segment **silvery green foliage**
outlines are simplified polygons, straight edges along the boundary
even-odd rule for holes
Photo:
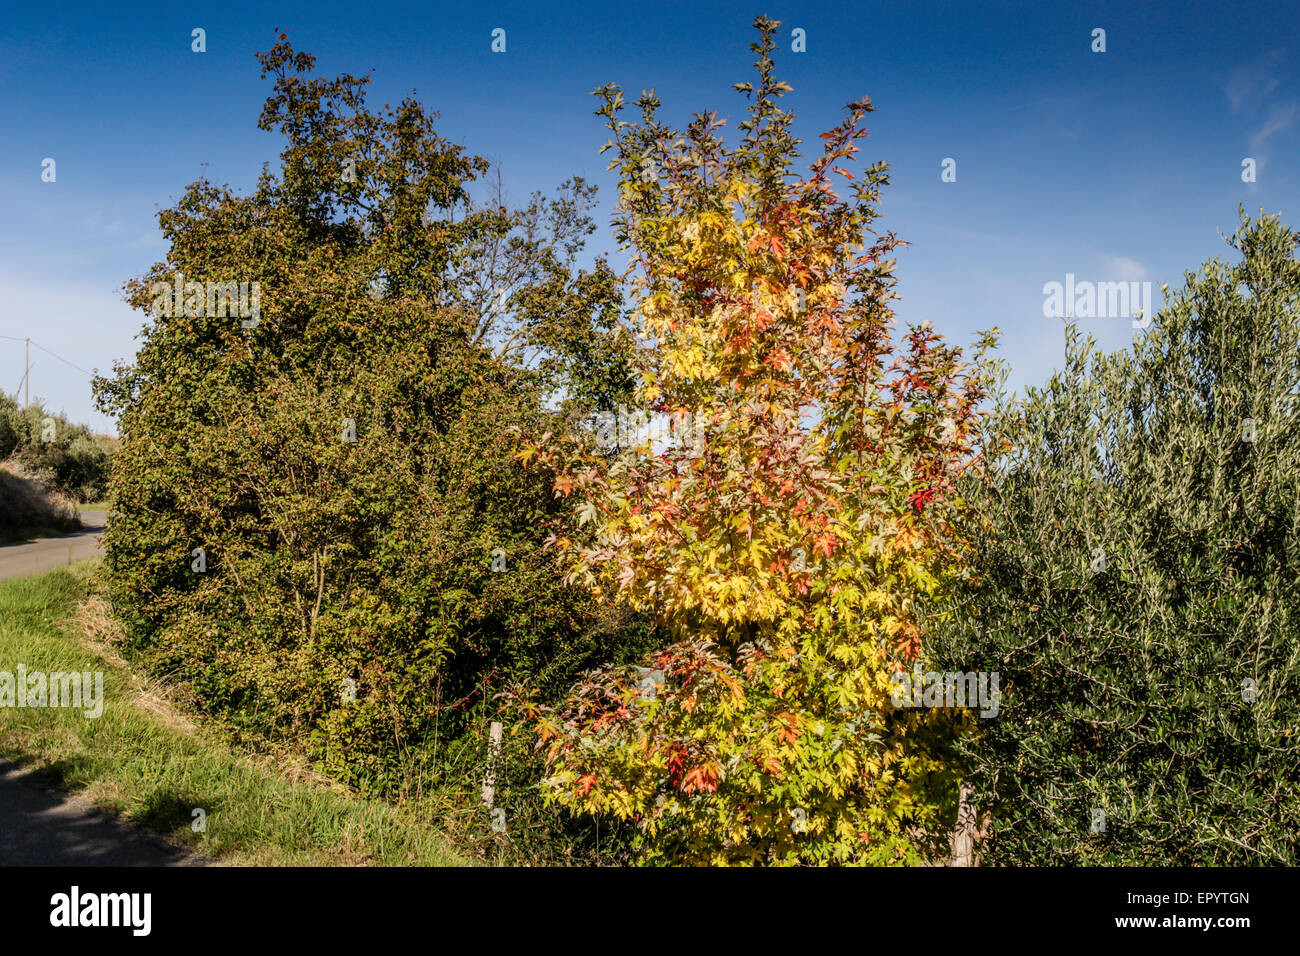
[[[1212,260],[1175,292],[1131,349],[1105,355],[1070,328],[1064,368],[1020,402],[1002,401],[999,415],[1010,450],[988,449],[987,478],[969,476],[968,491],[985,518],[970,539],[984,569],[980,581],[931,617],[932,666],[1000,671],[1004,680],[1001,715],[962,742],[984,809],[994,814],[986,861],[995,864],[1292,864],[1300,855],[1300,593],[1294,585],[1300,558],[1296,505],[1300,496],[1300,423],[1295,400],[1300,380],[1300,267],[1295,258],[1298,237],[1271,216],[1252,221],[1243,212],[1240,230],[1228,240],[1242,258],[1235,264]],[[1105,831],[1089,833],[1093,808],[1105,808]]]

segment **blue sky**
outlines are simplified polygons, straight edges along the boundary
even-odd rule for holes
[[[694,111],[716,110],[735,126],[746,102],[730,85],[751,78],[752,18],[762,12],[783,22],[776,72],[795,88],[786,98],[807,147],[841,118],[843,105],[868,93],[876,107],[861,159],[890,163],[893,183],[883,196],[881,224],[912,244],[899,254],[897,315],[905,322],[930,318],[950,339],[966,343],[976,329],[999,325],[1015,386],[1043,380],[1062,358],[1062,321],[1043,316],[1044,284],[1073,274],[1081,281],[1146,281],[1176,285],[1205,258],[1230,254],[1219,235],[1235,228],[1238,204],[1279,214],[1300,229],[1300,3],[1140,3],[865,3],[420,3],[11,5],[0,44],[0,296],[0,336],[30,337],[81,369],[104,369],[132,354],[144,318],[121,303],[120,284],[166,255],[155,217],[201,175],[246,192],[282,144],[255,124],[271,83],[260,79],[254,53],[269,48],[278,27],[328,75],[372,71],[371,104],[393,103],[412,91],[439,116],[440,134],[500,164],[507,189],[516,200],[578,174],[601,185],[605,228],[613,182],[598,151],[606,137],[590,90],[613,80],[631,94],[655,86],[666,122],[684,126]],[[94,410],[86,374],[34,348],[30,393],[105,432],[113,425]],[[1136,335],[1127,316],[1083,320],[1106,348],[1120,348]],[[0,337],[0,389],[12,392],[23,377],[23,343]],[[491,53],[491,31],[506,29],[506,53]],[[194,27],[206,30],[207,53],[190,51]],[[791,30],[806,32],[806,52],[791,53]],[[944,158],[956,160],[956,182],[940,181]],[[1257,182],[1241,181],[1245,157],[1255,159]],[[42,182],[42,160],[55,159],[57,180]],[[1094,28],[1105,29],[1106,52],[1092,52]],[[607,227],[593,249],[612,250]]]

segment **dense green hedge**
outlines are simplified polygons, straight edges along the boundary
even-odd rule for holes
[[[127,287],[132,303],[151,314],[137,358],[97,384],[102,408],[119,417],[122,447],[113,477],[114,520],[105,537],[110,598],[139,660],[250,737],[270,737],[304,747],[328,773],[359,787],[393,792],[440,780],[451,741],[483,728],[505,683],[529,677],[549,695],[559,694],[582,668],[637,653],[654,637],[647,625],[568,586],[543,542],[557,504],[549,483],[516,463],[514,428],[564,427],[578,400],[613,400],[629,387],[625,345],[614,332],[620,304],[609,269],[578,270],[570,260],[586,230],[581,183],[543,208],[481,211],[468,203],[467,186],[487,165],[436,136],[417,102],[381,115],[364,109],[364,81],[349,77],[297,86],[312,61],[281,43],[263,61],[277,82],[262,123],[288,137],[279,177],[267,174],[249,197],[199,181],[159,221],[171,248],[167,260]],[[179,274],[188,282],[258,282],[261,315],[247,319],[195,309],[153,313],[158,284]],[[510,264],[508,315],[496,316],[472,290],[495,302],[492,267]],[[504,329],[542,355],[541,361],[519,361],[506,349]],[[557,393],[570,398],[555,412],[548,403]],[[353,156],[357,179],[343,174]]]

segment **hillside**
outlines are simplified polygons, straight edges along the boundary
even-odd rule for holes
[[[65,533],[79,529],[81,525],[74,504],[60,494],[53,492],[41,481],[28,475],[21,466],[11,460],[0,464],[0,543],[46,535]]]

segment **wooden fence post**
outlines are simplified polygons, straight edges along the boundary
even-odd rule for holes
[[[488,757],[488,766],[482,786],[482,799],[487,809],[491,811],[494,805],[496,760],[500,750],[503,727],[501,722],[493,721],[490,726]]]
[[[976,846],[977,840],[985,835],[977,820],[977,811],[974,800],[974,785],[964,781],[960,784],[958,811],[956,825],[952,834],[950,866],[977,866],[979,862]]]

